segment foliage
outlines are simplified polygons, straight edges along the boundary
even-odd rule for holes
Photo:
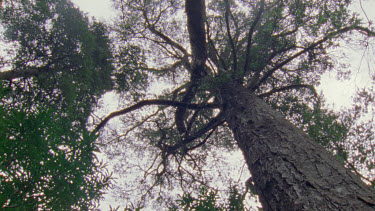
[[[91,107],[96,105],[97,99],[106,91],[111,89],[113,85],[111,78],[112,70],[111,55],[106,27],[101,23],[95,22],[89,25],[89,21],[83,16],[79,10],[73,7],[72,3],[65,1],[38,1],[34,3],[30,1],[6,2],[2,12],[2,24],[5,29],[3,41],[15,47],[9,49],[9,54],[15,56],[6,61],[12,70],[21,74],[9,79],[20,78],[27,79],[34,75],[27,83],[23,83],[22,89],[39,91],[39,98],[46,97],[56,104],[60,104],[66,112],[83,113],[81,123],[85,122],[91,111]],[[33,73],[26,72],[35,69]]]
[[[71,120],[52,106],[34,105],[32,109],[26,105],[11,106],[3,102],[10,99],[3,95],[1,104],[6,106],[2,107],[1,112],[0,130],[1,142],[0,152],[1,156],[1,181],[1,207],[28,209],[69,209],[73,207],[79,207],[84,210],[92,207],[93,200],[97,200],[103,188],[109,185],[108,175],[104,170],[105,165],[98,163],[95,153],[97,149],[94,143],[96,138],[87,131],[74,127]]]
[[[119,78],[123,78],[123,84],[118,83],[118,91],[126,100],[122,106],[127,108],[107,117],[106,121],[121,115],[121,123],[103,131],[101,140],[103,149],[110,158],[121,162],[114,167],[119,173],[127,175],[137,170],[143,175],[128,183],[129,188],[118,188],[120,196],[126,198],[138,195],[142,205],[152,199],[167,204],[174,200],[168,192],[172,189],[178,189],[193,194],[197,194],[201,184],[214,186],[217,181],[206,172],[217,166],[226,166],[222,160],[213,157],[231,150],[238,151],[231,133],[220,115],[220,110],[225,103],[221,101],[218,87],[223,86],[230,81],[238,81],[282,113],[292,122],[329,150],[347,165],[353,157],[349,156],[348,149],[351,127],[358,118],[346,113],[336,114],[324,108],[324,104],[314,87],[319,84],[320,76],[327,71],[337,70],[329,49],[338,47],[340,42],[356,32],[363,37],[374,36],[371,26],[367,28],[357,15],[348,10],[351,1],[304,0],[275,1],[211,0],[206,2],[205,12],[197,13],[193,17],[188,15],[189,8],[186,1],[179,0],[141,1],[114,1],[119,13],[119,18],[115,24],[116,48],[117,56],[115,60]],[[182,196],[182,207],[197,206],[204,201],[215,207],[215,193],[208,190],[193,200],[190,194]],[[166,87],[162,94],[154,95],[146,91],[158,83],[162,83]],[[151,97],[155,98],[154,108],[132,109]],[[192,109],[177,105],[177,102],[206,106],[201,109]],[[204,15],[203,22],[196,22],[195,26],[189,25],[188,19]],[[192,34],[192,27],[203,27],[205,34]],[[170,104],[163,104],[161,100],[170,100]],[[222,173],[230,170],[223,168],[218,174]],[[132,188],[136,182],[141,185]],[[133,162],[130,158],[139,157]],[[196,46],[197,41],[202,45]],[[131,189],[136,191],[124,191]]]
[[[219,201],[218,191],[211,190],[207,187],[201,187],[197,197],[193,197],[191,193],[184,193],[180,198],[182,199],[177,200],[177,205],[175,204],[170,207],[169,210],[177,210],[181,209],[186,210],[200,210],[198,211],[208,210],[212,211],[216,210],[220,211],[221,210],[227,210],[238,211],[244,209],[242,203],[243,199],[243,195],[239,193],[237,188],[237,186],[230,187],[230,192],[229,197],[227,202],[223,204],[217,201]]]
[[[68,210],[77,208],[85,210],[95,207],[104,190],[111,184],[110,175],[106,170],[105,165],[98,160],[97,155],[98,149],[95,143],[97,136],[87,129],[87,122],[101,95],[113,87],[112,76],[112,56],[107,28],[104,24],[95,21],[91,22],[69,1],[59,0],[21,1],[4,1],[1,10],[1,25],[4,30],[1,40],[8,55],[3,55],[0,76],[0,146],[0,204],[2,208]]]

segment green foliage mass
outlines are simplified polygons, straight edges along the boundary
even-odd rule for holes
[[[43,209],[62,210],[80,209],[85,210],[94,208],[105,190],[110,184],[110,175],[106,170],[105,165],[98,160],[97,155],[98,149],[94,143],[98,136],[88,131],[87,122],[101,95],[113,88],[112,74],[114,69],[112,62],[112,54],[106,25],[96,21],[90,22],[70,1],[58,0],[24,1],[3,1],[0,18],[4,33],[1,39],[9,56],[2,55],[2,65],[0,74],[10,72],[15,74],[10,78],[0,81],[0,207],[27,210]]]
[[[5,106],[0,109],[0,154],[1,158],[0,173],[1,194],[0,203],[1,207],[25,209],[37,209],[37,208],[58,210],[76,207],[83,209],[91,208],[100,195],[102,188],[106,187],[110,182],[103,165],[99,163],[94,152],[98,150],[94,143],[96,138],[87,131],[74,126],[71,119],[52,106],[48,107],[34,103],[32,109],[26,105]],[[6,105],[7,96],[1,95],[1,105]]]

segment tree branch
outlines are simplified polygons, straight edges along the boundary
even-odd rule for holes
[[[225,69],[223,70],[227,70],[226,64],[224,60],[220,55],[218,52],[218,51],[215,46],[215,45],[210,36],[210,29],[208,21],[206,21],[207,30],[208,48],[208,57],[217,65],[218,71],[219,72],[221,72],[220,65],[219,66],[219,62],[220,60],[222,67]]]
[[[166,149],[170,154],[172,154],[179,148],[194,141],[196,139],[202,136],[209,131],[216,128],[216,127],[220,125],[225,121],[224,119],[224,115],[221,113],[219,113],[216,117],[212,118],[206,125],[197,131],[193,134],[183,139],[176,144],[171,146],[167,146]]]
[[[175,116],[175,122],[178,130],[180,134],[182,134],[186,132],[186,129],[184,121],[185,117],[186,109],[185,107],[179,107],[176,109]],[[185,94],[181,102],[184,103],[190,103],[194,97],[195,96],[198,85],[198,81],[193,79],[195,78],[193,77],[192,76],[192,80],[189,85]]]
[[[161,32],[157,30],[154,26],[147,24],[147,29],[149,29],[151,33],[155,34],[157,36],[167,43],[168,44],[173,47],[176,48],[181,51],[184,55],[186,58],[189,55],[185,48],[184,49],[181,45],[174,41],[172,39],[165,35]]]
[[[168,66],[160,68],[161,69],[155,68],[145,68],[145,70],[155,73],[173,72],[175,72],[178,67],[184,66],[184,62],[183,60],[179,60],[174,63]]]
[[[183,103],[190,103],[196,94],[200,79],[204,77],[206,73],[205,68],[205,64],[207,57],[205,25],[205,21],[206,17],[205,12],[205,4],[204,0],[185,0],[185,8],[187,16],[187,21],[189,36],[192,52],[193,62],[191,66],[190,85],[185,95],[182,100]],[[186,114],[186,108],[182,107],[177,107],[175,115],[175,121],[180,134],[184,133],[186,129],[184,122],[185,112]]]
[[[229,40],[230,45],[232,50],[233,62],[233,72],[234,74],[237,70],[237,57],[235,45],[230,31],[230,25],[229,20],[230,8],[229,1],[227,0],[225,0],[225,5],[226,9],[225,16],[226,27]]]
[[[189,148],[187,148],[187,151],[191,151],[196,149],[203,145],[204,145],[214,132],[215,131],[215,127],[214,129],[212,129],[209,133],[202,141],[195,145]]]
[[[153,99],[151,100],[144,100],[137,103],[131,106],[118,111],[113,112],[111,113],[102,120],[96,127],[93,131],[93,134],[97,132],[105,126],[108,121],[115,117],[126,114],[133,111],[141,108],[148,105],[162,105],[178,107],[182,107],[190,109],[195,109],[214,108],[218,108],[218,106],[214,104],[191,104],[174,101],[166,100]]]
[[[318,96],[317,92],[314,86],[313,85],[303,84],[294,84],[296,85],[292,85],[276,88],[271,90],[271,91],[258,95],[259,98],[269,97],[271,95],[275,93],[287,90],[303,88],[307,88],[311,90],[313,92],[314,96]]]
[[[145,19],[146,24],[145,22],[146,27],[149,31],[155,35],[160,38],[168,44],[173,47],[176,48],[182,52],[184,56],[185,57],[187,58],[189,54],[188,53],[186,49],[176,42],[174,41],[170,38],[161,32],[156,29],[155,27],[155,23],[152,24],[150,23],[145,10],[142,11],[144,12],[142,12]],[[159,16],[158,18],[160,18]]]
[[[206,20],[205,1],[203,0],[185,0],[185,9],[187,16],[187,23],[190,41],[192,52],[193,58],[193,62],[198,66],[203,66],[207,58],[206,45],[205,20]]]
[[[0,74],[0,80],[10,80],[23,77],[26,78],[39,75],[41,73],[49,71],[47,67],[26,67],[21,69],[17,69],[6,71],[1,71]]]
[[[265,0],[262,0],[260,3],[260,8],[255,19],[250,28],[248,35],[248,39],[247,41],[245,62],[243,71],[245,74],[248,70],[251,58],[250,57],[250,53],[252,42],[252,37],[254,33],[256,27],[264,10],[264,8]]]
[[[300,56],[305,53],[312,50],[317,46],[325,42],[330,39],[332,39],[342,34],[350,31],[355,30],[359,32],[368,36],[375,36],[375,32],[372,31],[367,28],[359,26],[349,26],[340,29],[336,31],[330,33],[320,40],[311,44],[311,45],[297,53],[280,63],[275,66],[264,74],[261,79],[257,82],[254,79],[254,83],[251,83],[249,87],[250,89],[255,90],[270,77],[273,73],[287,64]]]

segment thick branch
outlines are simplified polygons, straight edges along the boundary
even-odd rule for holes
[[[206,47],[206,43],[205,22],[206,18],[205,9],[205,0],[185,0],[185,8],[187,16],[187,23],[190,41],[194,63],[199,66],[203,66],[207,58]]]
[[[154,99],[152,100],[144,100],[137,103],[136,104],[118,111],[116,111],[111,113],[102,120],[96,127],[93,131],[93,134],[97,132],[105,126],[108,121],[115,117],[126,114],[133,111],[137,110],[145,106],[150,105],[162,105],[178,107],[182,107],[190,109],[196,109],[213,108],[217,108],[217,105],[211,104],[190,104],[178,102],[177,101],[163,100]]]
[[[207,57],[205,26],[205,21],[206,17],[205,12],[205,0],[185,0],[185,8],[187,16],[187,22],[190,41],[192,52],[193,62],[191,66],[191,72],[190,86],[187,91],[182,101],[184,103],[190,103],[195,96],[200,79],[206,75],[205,64]],[[178,107],[176,110],[175,117],[176,124],[178,129],[181,134],[185,132],[186,128],[184,123],[184,119],[186,111],[186,108],[182,107]]]
[[[296,85],[292,85],[276,88],[271,90],[271,91],[258,95],[259,98],[269,97],[271,95],[275,93],[280,92],[287,90],[298,89],[303,88],[307,88],[311,90],[313,92],[314,96],[318,96],[318,95],[313,85],[303,84],[294,84]]]
[[[17,69],[13,70],[5,71],[0,72],[0,80],[10,80],[23,77],[26,78],[33,76],[37,76],[39,74],[48,70],[48,68],[42,67],[28,67],[21,69]]]

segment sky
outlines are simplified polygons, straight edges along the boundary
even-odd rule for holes
[[[336,80],[336,72],[331,72],[322,76],[321,86],[317,87],[318,93],[322,92],[327,100],[327,106],[336,110],[337,111],[343,108],[351,105],[353,94],[354,96],[356,90],[364,87],[370,84],[371,82],[370,78],[372,73],[374,73],[374,60],[370,57],[373,57],[375,51],[374,46],[371,46],[367,49],[360,48],[354,43],[347,44],[343,43],[344,46],[337,50],[336,48],[337,53],[342,56],[345,54],[348,58],[342,58],[346,63],[351,65],[352,77],[348,80]],[[78,5],[83,11],[88,13],[89,16],[94,16],[100,20],[109,20],[115,16],[111,0],[72,0],[74,4]],[[375,20],[375,0],[353,0],[353,6],[352,10],[356,10],[363,19]]]
[[[353,96],[358,89],[368,86],[372,83],[371,75],[375,73],[375,63],[374,59],[375,47],[370,45],[367,48],[359,47],[356,42],[348,43],[343,42],[341,47],[333,50],[332,53],[335,54],[340,61],[350,65],[351,77],[346,80],[337,80],[337,73],[333,71],[322,75],[321,84],[317,89],[319,93],[321,92],[325,96],[327,107],[338,111],[351,105]],[[94,16],[100,20],[109,20],[115,16],[111,1],[109,0],[71,0],[90,16]],[[367,18],[375,21],[375,0],[353,0],[354,3],[351,9],[355,11],[366,20]],[[117,106],[116,96],[113,94],[108,94],[103,99],[105,111],[109,113],[116,110]],[[106,211],[112,199],[104,200],[101,208]],[[375,43],[374,39],[371,43]]]
[[[75,5],[79,6],[82,11],[87,12],[89,16],[94,16],[100,20],[103,19],[107,19],[107,20],[113,17],[114,17],[114,10],[112,6],[112,4],[110,0],[72,0],[72,1]]]
[[[318,90],[323,92],[329,107],[333,108],[333,103],[336,111],[340,110],[343,107],[347,107],[351,105],[352,99],[355,93],[355,91],[371,84],[371,76],[375,71],[375,60],[373,59],[375,51],[375,47],[374,44],[370,45],[365,50],[362,46],[358,46],[354,41],[353,43],[343,43],[341,48],[335,49],[337,54],[348,56],[340,59],[342,62],[350,65],[350,69],[352,74],[350,80],[336,80],[336,72],[330,72],[323,75],[321,82],[321,86],[318,87]],[[371,21],[375,21],[375,0],[353,0],[353,6],[350,10],[356,11],[365,21],[367,18]],[[374,38],[370,42],[374,43]]]

